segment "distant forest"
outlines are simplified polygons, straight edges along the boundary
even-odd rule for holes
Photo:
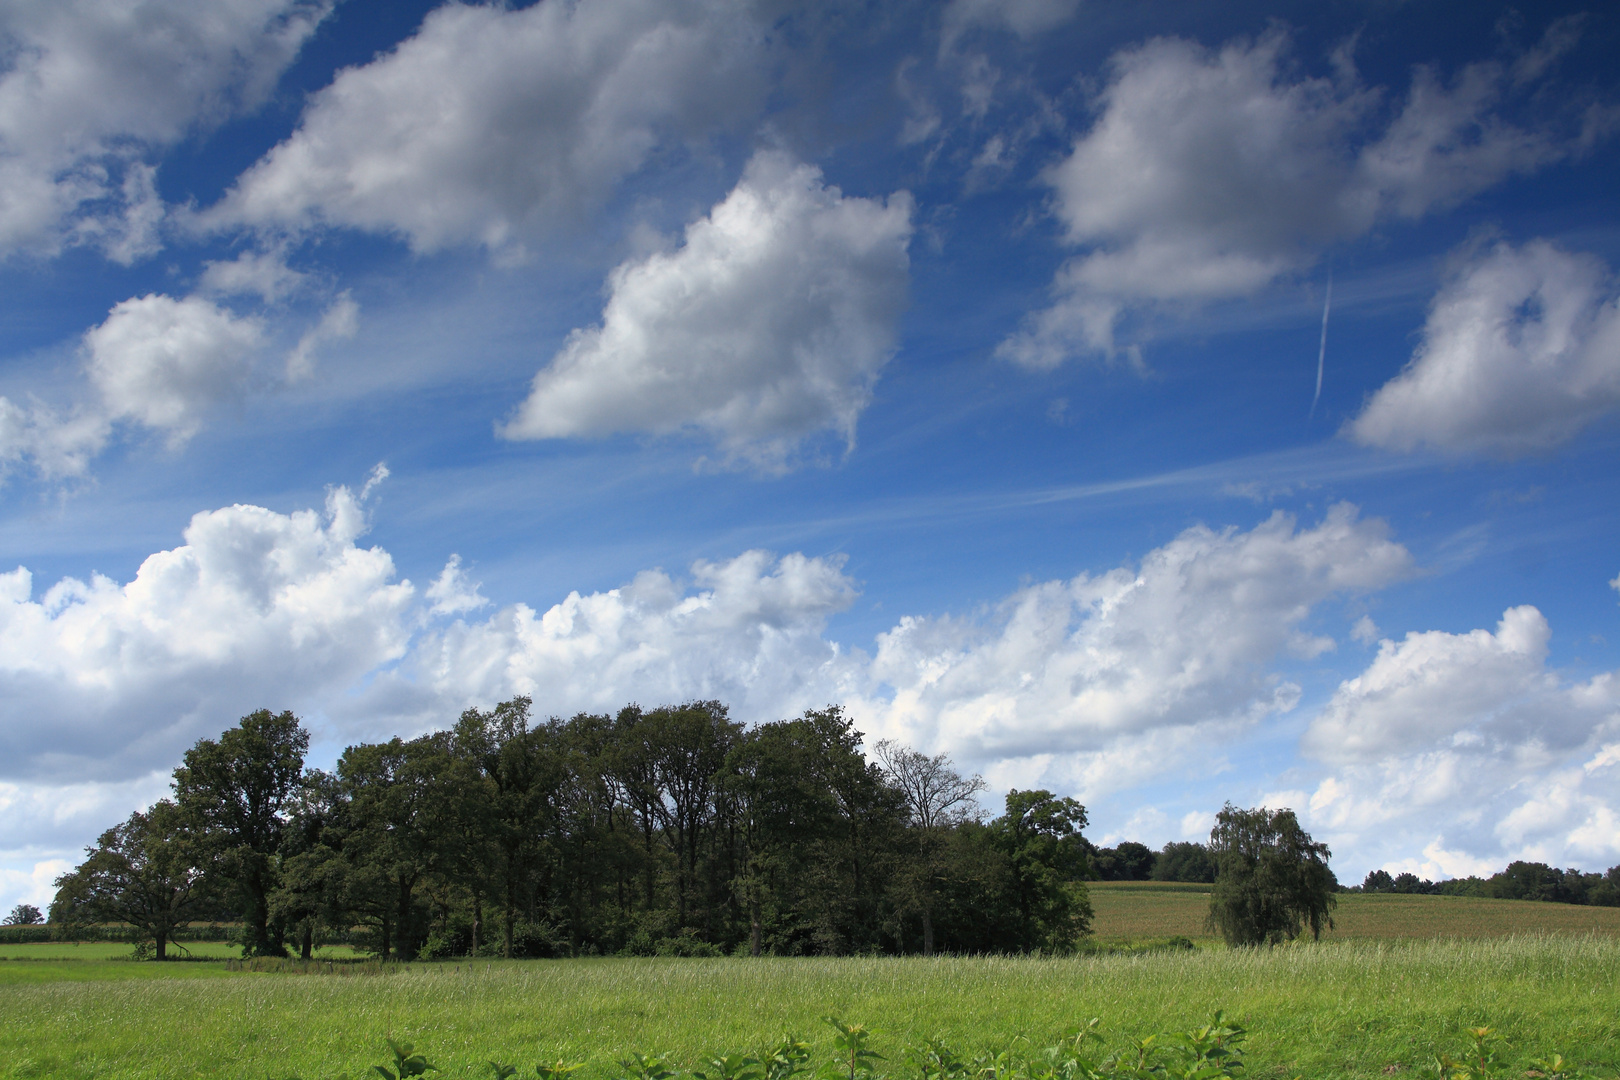
[[[1216,881],[1221,855],[1202,843],[1168,843],[1158,853],[1135,841],[1098,849],[1085,838],[1086,808],[1043,790],[1008,792],[1001,814],[990,818],[976,801],[984,782],[956,771],[950,760],[884,740],[864,753],[861,736],[838,706],[748,728],[715,701],[532,721],[529,698],[516,698],[487,711],[467,710],[449,731],[348,747],[332,772],[304,767],[309,735],[291,713],[254,712],[216,740],[199,740],[174,772],[173,795],[105,832],[79,867],[60,878],[49,921],[65,934],[88,923],[128,923],[164,957],[168,943],[194,921],[238,921],[247,955],[309,954],[322,942],[346,941],[390,959],[496,956],[1031,952],[1071,950],[1091,929],[1087,880]],[[1448,892],[1616,905],[1620,866],[1601,876],[1517,862],[1496,877],[1440,884],[1375,871],[1357,891]],[[1319,844],[1324,888],[1336,888]]]

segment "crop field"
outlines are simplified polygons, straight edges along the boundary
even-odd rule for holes
[[[1530,933],[1590,933],[1620,935],[1620,908],[1592,907],[1552,903],[1422,895],[1372,894],[1341,894],[1333,917],[1336,928],[1324,934],[1324,940],[1383,940],[1443,938],[1488,938]],[[1203,941],[1214,940],[1206,926],[1209,886],[1179,883],[1111,882],[1090,884],[1096,938],[1103,942],[1151,939],[1177,935]]]
[[[1503,1033],[1514,1077],[1534,1058],[1555,1051],[1609,1076],[1620,1049],[1620,939],[1595,934],[1383,943],[1354,941],[1253,951],[1216,948],[1060,959],[975,958],[897,959],[599,959],[401,965],[384,974],[304,975],[228,972],[219,962],[164,965],[80,960],[83,970],[118,967],[168,975],[212,968],[221,978],[146,977],[106,981],[54,981],[0,984],[0,1077],[359,1077],[387,1059],[384,1036],[411,1040],[446,1077],[488,1076],[487,1059],[516,1062],[528,1076],[537,1061],[582,1060],[581,1080],[623,1076],[614,1063],[629,1051],[664,1052],[688,1067],[715,1053],[747,1050],[787,1031],[809,1039],[819,1060],[831,1052],[830,1014],[875,1028],[880,1073],[915,1077],[902,1055],[906,1045],[941,1037],[965,1051],[1036,1048],[1096,1016],[1112,1040],[1192,1027],[1220,1008],[1250,1029],[1250,1075],[1258,1079],[1381,1077],[1425,1069],[1433,1052],[1462,1050],[1466,1025],[1491,1024]],[[46,964],[12,961],[4,970]]]

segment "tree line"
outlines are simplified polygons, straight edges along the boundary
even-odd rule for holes
[[[1001,815],[986,821],[974,799],[984,782],[958,773],[948,760],[885,741],[863,755],[860,734],[838,706],[746,729],[715,701],[533,721],[529,698],[517,698],[487,710],[469,709],[449,731],[348,747],[332,772],[304,767],[309,736],[292,713],[255,712],[217,739],[199,740],[173,774],[173,794],[104,833],[82,864],[58,880],[52,923],[121,922],[140,928],[162,958],[175,931],[196,919],[238,919],[246,955],[309,954],[322,940],[350,940],[387,958],[475,955],[809,953],[1062,950],[1089,931],[1084,806],[1046,791],[1012,791]]]
[[[1347,891],[1382,893],[1462,896],[1519,900],[1529,900],[1612,907],[1620,906],[1620,864],[1602,872],[1583,872],[1574,868],[1562,869],[1538,862],[1513,861],[1503,870],[1483,879],[1476,875],[1436,882],[1405,872],[1394,875],[1383,869],[1371,871],[1360,886]]]
[[[1325,845],[1314,844],[1289,811],[1222,809],[1209,844],[1171,844],[1158,854],[1130,842],[1099,850],[1085,838],[1086,807],[1045,790],[1008,791],[1002,814],[988,819],[977,801],[984,780],[960,773],[949,759],[883,740],[865,754],[861,734],[838,706],[747,728],[715,700],[536,721],[524,696],[488,710],[468,709],[449,730],[347,747],[332,771],[305,767],[309,736],[293,713],[262,710],[185,752],[167,797],[103,833],[83,863],[57,880],[53,925],[127,924],[164,959],[177,932],[200,920],[238,922],[244,955],[309,955],[323,941],[345,941],[389,959],[491,956],[1058,952],[1073,949],[1089,932],[1092,912],[1085,881],[1145,872],[1163,880],[1213,880],[1212,921],[1234,943],[1274,942],[1328,926],[1334,885]]]

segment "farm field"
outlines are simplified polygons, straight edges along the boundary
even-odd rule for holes
[[[215,979],[155,978],[0,985],[0,1077],[357,1077],[385,1059],[384,1035],[412,1040],[448,1078],[486,1075],[488,1058],[517,1062],[525,1074],[540,1059],[584,1059],[581,1080],[618,1077],[615,1061],[628,1051],[667,1052],[687,1066],[714,1052],[744,1050],[787,1030],[812,1040],[819,1060],[831,1051],[827,1014],[870,1025],[890,1075],[912,1075],[901,1054],[906,1044],[938,1036],[970,1051],[1005,1047],[1020,1035],[1034,1048],[1096,1015],[1113,1039],[1192,1027],[1219,1007],[1250,1029],[1250,1075],[1259,1079],[1374,1077],[1424,1068],[1434,1050],[1461,1050],[1464,1026],[1490,1023],[1505,1035],[1514,1076],[1533,1058],[1555,1050],[1610,1076],[1620,1048],[1620,938],[1587,934],[1462,940],[1305,944],[1263,951],[1217,949],[1058,959],[979,958],[694,960],[602,959],[413,965],[380,975],[333,976],[238,973]],[[152,970],[217,969],[224,964],[155,965],[108,961],[82,965]]]
[[[129,960],[132,955],[132,945],[122,942],[43,942],[0,946],[0,960]],[[194,960],[222,960],[239,957],[242,951],[238,945],[225,942],[186,942],[178,945],[170,943],[171,955]],[[350,959],[358,955],[354,949],[345,945],[318,947],[313,951],[316,959]]]
[[[1376,894],[1341,894],[1333,916],[1336,928],[1324,934],[1324,940],[1382,940],[1442,938],[1486,938],[1528,933],[1591,933],[1620,935],[1620,908],[1591,907],[1553,903],[1420,895]],[[1205,942],[1216,940],[1205,926],[1210,886],[1179,883],[1127,882],[1094,882],[1089,885],[1094,912],[1093,931],[1100,943],[1182,936]]]

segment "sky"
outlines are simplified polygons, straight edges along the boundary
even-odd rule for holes
[[[1084,0],[589,0],[475,4],[377,0],[25,0],[0,10],[0,903],[40,905],[99,832],[162,795],[184,750],[258,708],[293,709],[312,732],[311,765],[329,766],[346,745],[449,726],[462,710],[528,694],[542,716],[716,698],[750,724],[841,703],[869,741],[891,737],[985,776],[991,812],[1008,789],[1044,788],[1084,802],[1095,842],[1203,839],[1223,803],[1293,808],[1350,883],[1378,867],[1441,879],[1529,859],[1590,870],[1620,864],[1620,104],[1620,14],[1601,5],[1393,2],[1278,4]]]

